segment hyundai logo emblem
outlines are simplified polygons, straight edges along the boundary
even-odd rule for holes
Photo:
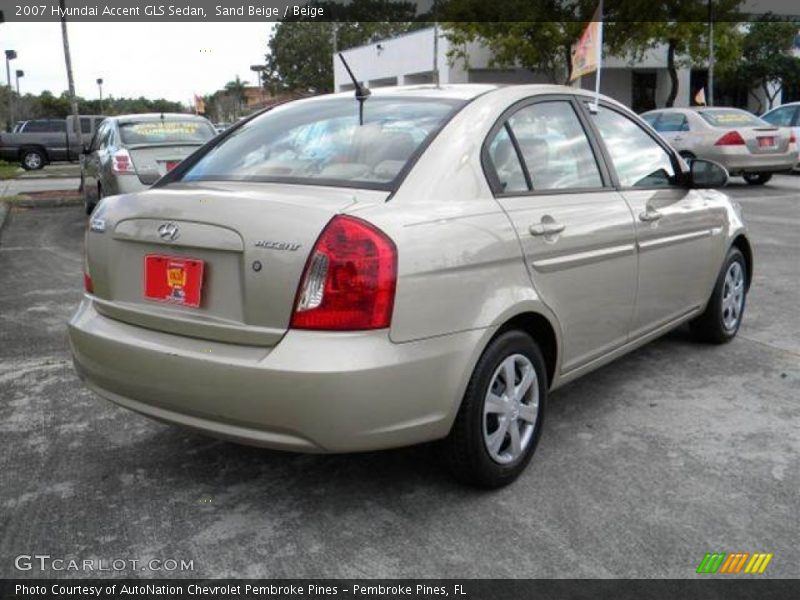
[[[161,225],[158,229],[159,236],[164,240],[173,241],[179,237],[179,230],[178,226],[174,223],[169,222]]]

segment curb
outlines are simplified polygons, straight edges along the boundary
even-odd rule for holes
[[[10,208],[8,204],[4,202],[0,202],[0,232],[1,232],[8,218],[10,212]]]
[[[81,198],[74,198],[58,196],[53,197],[35,198],[24,198],[13,202],[13,206],[18,207],[31,209],[40,208],[53,208],[69,206],[77,206],[83,203]]]

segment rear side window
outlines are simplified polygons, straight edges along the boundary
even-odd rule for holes
[[[80,120],[81,130],[82,134],[87,134],[91,133],[92,129],[92,120],[88,117],[81,117]]]
[[[665,187],[677,184],[675,169],[669,153],[659,144],[638,124],[628,117],[614,110],[601,106],[592,118],[608,151],[622,187]]]
[[[661,113],[649,113],[647,114],[641,115],[644,120],[650,125],[654,127],[655,128],[656,121],[657,121]]]
[[[35,120],[28,122],[24,129],[24,133],[59,133],[61,132],[66,133],[66,125],[64,120]]]
[[[780,126],[784,127],[792,125],[797,107],[793,106],[785,106],[777,109],[763,116],[762,119],[775,126]]]
[[[319,101],[291,103],[271,110],[246,123],[216,145],[182,177],[186,181],[211,180],[270,181],[361,187],[391,190],[405,169],[420,150],[465,102],[460,100],[416,98],[371,97],[363,105],[363,125],[359,124],[357,102],[350,96]]]
[[[506,126],[504,126],[495,135],[488,147],[488,154],[500,184],[502,192],[524,192],[529,190],[525,177],[523,169]]]
[[[170,143],[204,143],[212,138],[216,133],[209,123],[201,121],[179,120],[155,120],[148,121],[121,123],[119,127],[122,143],[126,145]]]
[[[662,113],[655,126],[656,131],[664,133],[689,131],[690,129],[687,117],[683,114],[677,113]]]
[[[751,114],[744,111],[732,109],[718,109],[716,110],[707,110],[699,112],[700,116],[711,125],[715,127],[726,128],[731,128],[753,126],[764,126],[766,122]]]

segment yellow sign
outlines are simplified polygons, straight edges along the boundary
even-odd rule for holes
[[[171,267],[167,269],[167,273],[168,285],[173,288],[180,287],[184,287],[186,283],[186,271],[181,267]]]

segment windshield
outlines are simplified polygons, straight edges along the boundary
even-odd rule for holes
[[[751,114],[744,111],[734,110],[715,110],[711,111],[699,111],[701,117],[714,127],[727,128],[733,128],[745,126],[764,126],[768,124],[759,118]]]
[[[183,181],[222,180],[251,181],[274,181],[388,189],[419,150],[464,102],[446,99],[402,98],[371,98],[364,103],[364,124],[358,124],[358,104],[354,99],[341,97],[320,101],[293,103],[273,109],[245,124],[215,146],[183,176]]]
[[[203,144],[217,134],[211,125],[203,121],[181,120],[154,120],[135,122],[121,123],[119,128],[123,144],[127,145],[172,143]]]

